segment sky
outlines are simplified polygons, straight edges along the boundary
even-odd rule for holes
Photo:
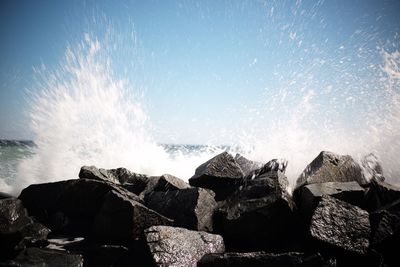
[[[47,69],[56,69],[64,57],[67,46],[73,46],[82,41],[86,32],[100,39],[111,29],[115,43],[121,46],[112,56],[114,70],[120,78],[128,79],[137,90],[143,93],[143,102],[155,132],[156,141],[168,143],[203,143],[217,135],[218,142],[224,142],[230,133],[257,126],[253,118],[260,124],[268,122],[272,116],[289,116],[298,100],[313,96],[320,105],[331,105],[336,107],[328,111],[346,110],[335,115],[349,117],[353,113],[363,111],[366,99],[361,99],[354,105],[346,105],[362,93],[377,90],[382,60],[380,54],[383,49],[392,51],[400,48],[400,1],[364,0],[308,1],[139,1],[39,1],[2,0],[0,6],[0,138],[11,139],[34,139],[33,133],[29,128],[29,97],[26,92],[37,90],[35,67],[45,65]],[[354,117],[347,123],[354,124],[358,119]],[[277,113],[272,112],[275,107],[283,108]],[[276,95],[281,99],[276,104]]]

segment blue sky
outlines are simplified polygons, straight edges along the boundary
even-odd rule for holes
[[[111,26],[115,35],[127,42],[125,50],[113,55],[115,71],[145,91],[144,100],[150,119],[155,128],[155,138],[160,142],[189,143],[205,143],[212,133],[219,136],[248,127],[254,116],[259,118],[258,124],[266,123],[272,117],[286,112],[312,88],[320,105],[327,105],[334,102],[330,93],[317,93],[328,88],[341,88],[339,99],[345,99],[361,90],[378,90],[373,86],[379,78],[380,49],[397,50],[400,46],[400,2],[375,0],[301,1],[75,1],[34,1],[4,0],[0,5],[0,138],[19,139],[32,139],[32,134],[28,127],[26,89],[33,89],[35,77],[33,67],[44,64],[49,68],[55,68],[63,58],[67,46],[79,43],[87,31],[100,39]],[[283,90],[288,90],[284,108],[275,114],[267,112],[272,105],[270,95],[276,95]],[[133,30],[136,43],[125,36]],[[338,115],[348,117],[354,110],[352,106],[350,110]],[[362,104],[365,99],[361,99],[358,109],[362,108]],[[341,105],[343,101],[335,103]]]

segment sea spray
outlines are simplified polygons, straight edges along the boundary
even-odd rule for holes
[[[24,187],[30,184],[77,178],[79,170],[82,165],[94,165],[104,168],[125,167],[133,171],[150,175],[160,175],[164,173],[170,173],[186,180],[193,175],[195,167],[222,150],[217,148],[205,147],[188,154],[183,151],[166,151],[164,147],[156,143],[152,138],[146,112],[139,98],[134,94],[139,91],[131,87],[128,80],[116,80],[113,70],[111,60],[99,40],[92,38],[87,34],[82,42],[76,47],[67,49],[64,62],[58,70],[49,72],[45,68],[37,72],[41,78],[37,90],[32,93],[30,114],[31,122],[30,126],[35,135],[35,142],[37,146],[34,150],[34,155],[21,161],[18,171],[18,176],[14,186],[15,194]]]

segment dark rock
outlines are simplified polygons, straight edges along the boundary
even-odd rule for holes
[[[292,199],[286,189],[288,184],[286,177],[281,171],[265,173],[253,180],[249,180],[227,199],[221,205],[214,217],[215,225],[214,230],[223,236],[225,241],[226,246],[230,249],[245,251],[257,249],[269,249],[285,247],[290,243],[290,229],[293,205]]]
[[[32,185],[22,191],[20,198],[25,204],[30,214],[36,216],[40,222],[49,227],[55,233],[61,233],[82,236],[94,235],[98,238],[137,238],[143,229],[147,228],[153,225],[172,224],[172,221],[149,209],[142,205],[139,197],[120,187],[112,183],[85,179],[79,179],[46,184]]]
[[[212,218],[217,204],[214,199],[214,192],[201,188],[188,188],[173,191],[161,192],[155,192],[148,194],[145,200],[147,206],[165,216],[174,220],[175,224],[174,225],[178,227],[182,227],[194,230],[205,231],[211,232],[213,229],[213,222]]]
[[[235,160],[238,164],[243,172],[245,177],[246,176],[250,174],[250,173],[260,168],[263,164],[259,162],[252,161],[239,154],[236,154],[235,159]]]
[[[348,182],[355,181],[362,185],[369,183],[364,176],[363,171],[361,167],[351,156],[345,155],[338,155],[331,152],[322,151],[306,168],[303,172],[299,177],[296,186],[298,187],[307,184],[321,183],[328,182]]]
[[[8,258],[12,255],[14,251],[16,246],[20,243],[23,238],[23,236],[21,232],[27,225],[31,223],[31,219],[29,218],[25,209],[19,199],[10,198],[0,200],[0,259]]]
[[[66,267],[83,267],[83,257],[80,255],[73,254],[63,251],[52,250],[48,249],[34,248],[28,248],[19,253],[17,257],[3,266],[22,266],[31,267],[35,266],[51,267],[55,266]]]
[[[400,199],[389,204],[370,214],[370,219],[372,231],[371,240],[371,247],[381,254],[384,259],[385,264],[388,266],[398,266],[398,244],[400,244]]]
[[[112,190],[105,195],[102,202],[102,206],[94,220],[92,234],[96,239],[115,240],[138,239],[143,232],[144,229],[154,225],[172,225],[173,221],[161,215],[154,211],[149,209],[140,203],[131,198],[127,195],[122,194],[119,192]]]
[[[233,157],[228,152],[223,152],[206,162],[199,166],[196,170],[194,176],[189,179],[189,183],[191,186],[200,187],[213,190],[216,194],[216,199],[217,201],[225,199],[227,196],[235,190],[238,184],[240,184],[244,175],[240,167]]]
[[[400,199],[400,188],[396,186],[380,181],[372,179],[369,184],[367,190],[366,196],[367,202],[367,209],[370,211],[374,211],[384,206],[394,202]]]
[[[283,173],[284,174],[286,170],[287,164],[288,166],[288,161],[284,159],[273,159],[268,162],[261,167],[249,173],[244,179],[249,180],[257,178],[266,173],[279,171]]]
[[[271,267],[290,266],[300,266],[304,267],[309,266],[336,266],[334,259],[331,261],[324,260],[321,255],[317,254],[307,255],[303,253],[293,252],[277,254],[262,252],[237,253],[233,252],[228,253],[218,254],[209,254],[204,256],[198,263],[197,267],[240,267],[244,266],[261,267],[267,266]]]
[[[117,179],[120,184],[135,184],[140,187],[141,182],[146,181],[148,177],[147,175],[143,174],[139,174],[131,171],[125,168],[118,168],[116,169],[108,169],[107,172],[109,176],[115,177],[116,181]]]
[[[342,183],[334,182],[318,183],[306,185],[296,189],[293,194],[295,197],[296,206],[300,208],[303,212],[308,214],[312,213],[323,195],[331,196],[362,208],[365,206],[365,200],[364,195],[365,191],[358,183],[353,181],[354,182],[346,182]]]
[[[188,188],[191,187],[187,183],[180,179],[174,176],[167,174],[160,176],[149,176],[132,172],[125,168],[109,169],[99,169],[94,166],[83,166],[80,171],[79,177],[81,178],[94,180],[111,182],[120,185],[124,188],[133,193],[143,198],[145,195],[154,191],[161,191],[163,192],[173,190]]]
[[[159,176],[153,176],[148,178],[146,185],[142,192],[141,192],[139,196],[144,199],[146,195],[153,192],[165,192],[177,190],[182,189],[190,188],[190,185],[185,182],[182,180],[172,175],[166,174],[163,175],[158,177]]]
[[[315,210],[311,220],[310,231],[311,235],[314,239],[352,253],[362,254],[366,254],[368,250],[371,231],[368,212],[345,202],[329,196],[323,196],[316,209]]]
[[[79,174],[79,178],[89,179],[101,181],[107,181],[119,184],[119,180],[114,176],[110,174],[107,170],[103,169],[98,169],[97,167],[93,166],[83,166],[80,171]]]
[[[198,261],[206,254],[213,253],[222,253],[225,251],[222,237],[218,235],[208,234],[210,233],[192,231],[182,228],[178,228],[163,226],[154,226],[144,231],[146,241],[154,262],[158,266],[188,266],[186,267],[196,266]]]
[[[23,239],[22,240],[18,246],[18,248],[22,249],[28,247],[43,247],[48,245],[47,237],[51,231],[51,230],[39,223],[32,220],[32,222],[21,229],[21,235]]]
[[[11,198],[7,198],[9,199],[4,199],[0,200],[0,234],[8,234],[19,231],[23,228],[28,224],[32,222],[31,221],[22,203],[19,199]]]

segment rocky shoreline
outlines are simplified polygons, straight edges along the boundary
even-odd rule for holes
[[[23,190],[18,198],[0,193],[0,266],[273,266],[398,266],[397,252],[400,244],[400,188],[384,182],[381,166],[373,155],[369,155],[359,164],[353,158],[323,151],[308,165],[298,179],[294,192],[288,192],[288,182],[285,172],[288,162],[284,160],[272,160],[264,164],[251,161],[240,155],[233,156],[225,152],[204,163],[196,169],[195,174],[187,183],[176,177],[167,174],[157,177],[134,173],[124,168],[106,170],[90,166],[82,166],[78,179],[42,184],[31,185]]]

